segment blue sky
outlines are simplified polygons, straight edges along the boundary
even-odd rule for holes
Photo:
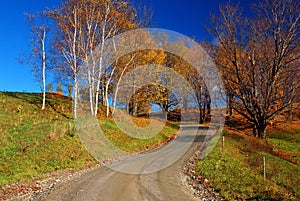
[[[1,39],[0,52],[0,91],[16,91],[39,92],[40,88],[38,84],[35,80],[32,75],[30,66],[24,65],[17,62],[18,57],[29,49],[29,29],[25,22],[24,12],[34,13],[41,11],[46,7],[51,8],[58,6],[62,0],[7,0],[1,1],[0,12],[0,24],[1,28],[0,35]],[[210,13],[217,12],[219,3],[227,2],[224,0],[147,0],[141,0],[142,3],[151,6],[153,11],[153,24],[155,28],[160,28],[169,29],[180,33],[190,37],[198,41],[208,40],[209,38],[208,34],[203,26],[208,22]],[[252,2],[255,0],[241,0],[243,5],[247,5],[248,2]],[[135,0],[138,4],[139,0]]]
[[[7,0],[1,1],[0,12],[0,23],[1,29],[0,36],[1,40],[0,51],[0,91],[18,91],[39,92],[40,88],[34,79],[32,75],[30,66],[23,65],[17,62],[17,58],[24,52],[28,51],[29,47],[29,29],[26,23],[24,14],[25,12],[34,13],[42,10],[47,7],[51,8],[55,6],[60,0]]]

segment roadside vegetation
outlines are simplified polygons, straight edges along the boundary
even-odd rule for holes
[[[0,187],[9,184],[21,181],[28,181],[37,177],[42,178],[45,173],[68,168],[76,171],[91,166],[96,165],[97,161],[91,156],[82,144],[76,132],[72,115],[72,103],[70,98],[65,96],[54,94],[47,94],[46,99],[46,106],[44,110],[39,109],[42,103],[42,96],[39,94],[23,93],[0,92],[0,131],[1,135],[0,142]],[[122,133],[114,122],[108,119],[102,119],[98,121],[105,133],[113,143],[121,144],[121,148],[128,152],[138,152],[154,146],[165,141],[177,132],[178,127],[169,124],[156,136],[147,140],[135,140]],[[149,120],[145,118],[139,118],[137,122],[142,126],[146,126]]]
[[[266,141],[253,137],[250,129],[242,129],[233,125],[224,129],[223,134],[225,138],[224,155],[222,155],[222,138],[218,143],[209,156],[202,160],[198,161],[196,172],[200,177],[204,184],[211,186],[221,193],[220,194],[228,200],[299,200],[300,196],[300,190],[299,186],[300,180],[300,170],[299,166],[300,162],[300,124],[299,120],[288,123],[286,122],[270,126],[267,130],[268,137]],[[265,157],[266,164],[266,180],[264,180],[264,167],[263,158]]]

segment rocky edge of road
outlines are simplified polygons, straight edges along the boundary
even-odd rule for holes
[[[185,163],[182,169],[183,174],[182,177],[182,181],[183,183],[194,196],[195,197],[202,201],[225,201],[225,199],[220,196],[216,191],[214,188],[210,187],[210,184],[208,180],[200,175],[196,175],[195,173],[196,165],[197,167],[197,162],[200,156],[201,150],[204,146],[199,146],[196,150],[192,157],[187,161]]]

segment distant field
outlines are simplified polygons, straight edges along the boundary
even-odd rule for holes
[[[248,135],[240,131],[232,130],[228,128],[224,130],[225,142],[225,153],[222,157],[222,141],[220,140],[210,155],[206,159],[198,161],[197,174],[201,175],[203,179],[207,178],[210,185],[220,192],[222,196],[229,200],[300,200],[300,126],[299,121],[287,124],[282,124],[272,128],[268,129],[268,138],[266,142]],[[263,170],[263,156],[266,160],[266,181],[264,181]]]
[[[22,93],[0,92],[0,132],[1,136],[0,141],[0,187],[12,183],[20,181],[27,181],[35,177],[43,177],[43,174],[57,170],[62,169],[70,168],[74,170],[78,170],[97,163],[91,156],[82,144],[75,130],[74,122],[72,118],[72,104],[70,98],[53,94],[48,94],[47,97],[46,109],[42,112],[41,107],[42,97],[38,94]],[[112,120],[100,120],[99,122],[105,133],[113,143],[119,143],[121,148],[129,152],[134,152],[143,150],[149,148],[166,140],[178,131],[178,127],[169,124],[156,136],[148,140],[137,140],[130,138],[119,130],[116,125]],[[147,125],[148,119],[135,119],[141,126]]]

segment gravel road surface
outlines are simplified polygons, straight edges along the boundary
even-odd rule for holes
[[[191,193],[183,183],[183,177],[182,168],[186,161],[190,159],[194,152],[196,147],[200,145],[205,139],[207,128],[189,125],[183,127],[181,133],[172,141],[162,147],[140,154],[123,159],[108,166],[97,168],[82,175],[57,188],[41,200],[53,200],[80,201],[84,200],[111,201],[175,201],[182,201],[197,200]]]

